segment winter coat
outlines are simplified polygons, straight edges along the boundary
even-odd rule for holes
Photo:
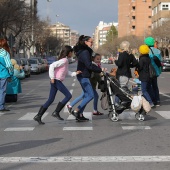
[[[77,70],[78,72],[78,70],[82,72],[82,74],[78,74],[77,77],[91,78],[89,77],[91,77],[91,73],[94,72],[100,73],[102,71],[101,68],[93,64],[92,65],[91,57],[93,52],[92,49],[87,46],[86,48],[86,46],[82,46],[76,54],[78,58]]]
[[[117,67],[117,72],[116,75],[118,80],[119,76],[125,76],[129,78],[132,78],[131,70],[130,68],[136,67],[138,66],[138,62],[135,58],[133,54],[128,54],[125,50],[124,52],[120,53],[118,59],[119,60],[115,60],[115,64],[116,64],[118,68]]]
[[[144,54],[146,55],[141,55],[139,59],[139,66],[138,70],[139,74],[139,80],[142,82],[146,82],[150,81],[149,69],[149,65],[151,62],[151,61],[148,54]]]

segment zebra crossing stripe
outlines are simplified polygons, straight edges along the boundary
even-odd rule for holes
[[[19,120],[33,120],[34,116],[38,113],[36,112],[28,112],[28,113],[18,119]],[[45,112],[42,117],[43,120],[48,114],[48,112]]]
[[[156,111],[156,113],[157,113],[161,116],[166,119],[170,119],[170,111]]]
[[[170,155],[155,155],[153,156],[69,156],[51,157],[0,157],[0,163],[39,163],[74,163],[91,162],[95,163],[93,162],[99,163],[97,162],[103,163],[108,162],[112,163],[117,162],[117,163],[128,162],[134,163],[147,162],[170,162]]]
[[[76,130],[74,131],[79,130],[93,130],[93,127],[64,127],[63,129],[64,131],[69,130],[67,131],[72,130]]]
[[[125,130],[147,130],[152,128],[149,126],[122,126],[122,129]]]
[[[3,131],[33,131],[35,127],[9,127],[11,128],[7,128]]]

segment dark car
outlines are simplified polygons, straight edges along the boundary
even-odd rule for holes
[[[162,62],[162,71],[170,71],[170,59],[164,59]]]

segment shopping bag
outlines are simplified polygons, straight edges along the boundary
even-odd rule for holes
[[[142,96],[142,106],[146,113],[148,113],[151,109],[150,103]]]
[[[134,96],[133,97],[131,104],[131,109],[136,112],[137,112],[141,109],[142,105],[142,100],[141,95],[137,96],[138,95]]]
[[[100,100],[101,100],[101,107],[103,110],[107,110],[108,108],[108,97],[107,92],[103,92]]]

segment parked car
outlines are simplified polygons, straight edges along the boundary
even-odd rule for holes
[[[41,72],[45,72],[46,70],[46,68],[45,68],[43,59],[40,57],[34,57],[29,59],[37,59],[39,61],[40,71]]]
[[[107,59],[103,59],[102,58],[101,63],[108,64],[109,60]]]
[[[25,74],[26,77],[30,77],[31,73],[31,70],[30,65],[28,61],[29,60],[25,58],[21,58],[22,64]]]
[[[41,73],[42,67],[42,63],[40,63],[38,59],[34,59],[32,58],[28,60],[31,67],[31,73],[37,73],[37,74]]]
[[[170,59],[164,59],[162,62],[162,71],[170,71]]]
[[[43,59],[45,70],[46,71],[50,70],[49,69],[48,61],[45,59]]]

